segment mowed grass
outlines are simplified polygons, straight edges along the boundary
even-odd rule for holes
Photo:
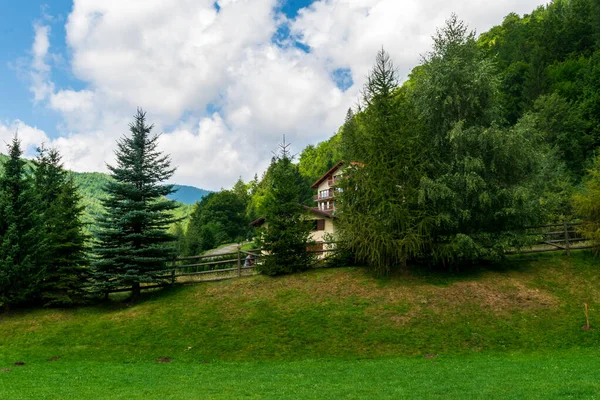
[[[9,372],[0,372],[0,398],[199,398],[253,397],[258,398],[346,398],[450,397],[469,392],[470,397],[523,398],[587,398],[597,394],[600,374],[600,306],[600,276],[597,259],[582,251],[571,256],[554,255],[512,259],[503,266],[476,268],[456,274],[414,270],[382,279],[375,278],[362,268],[323,269],[285,277],[272,278],[260,276],[180,287],[145,294],[143,300],[135,304],[116,298],[109,304],[66,310],[19,310],[0,316],[0,371],[9,368]],[[583,303],[588,303],[592,329],[584,330]],[[158,364],[160,358],[170,358],[172,363]],[[26,365],[14,366],[20,360]]]
[[[552,351],[543,355],[537,354],[468,355],[440,356],[432,359],[416,358],[366,360],[313,360],[282,362],[225,362],[207,363],[174,361],[170,364],[74,361],[67,358],[51,362],[36,360],[0,374],[0,397],[4,399],[225,399],[243,398],[258,399],[419,399],[427,398],[456,399],[586,399],[600,397],[598,373],[600,369],[600,350],[583,351]]]

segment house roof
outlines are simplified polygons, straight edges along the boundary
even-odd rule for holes
[[[314,189],[316,188],[332,174],[341,167],[344,163],[344,161],[340,161],[337,163],[328,171],[315,182],[315,183],[310,187]]]
[[[324,211],[320,210],[317,208],[310,207],[306,206],[303,206],[304,209],[316,215],[323,216],[327,218],[334,218],[334,217],[331,213]]]
[[[321,216],[328,218],[333,218],[335,217],[331,214],[327,212],[320,210],[317,208],[313,208],[306,206],[302,206],[305,210],[316,215]],[[265,222],[265,217],[260,217],[250,223],[251,227],[257,227],[263,225]]]
[[[261,226],[265,221],[265,217],[260,217],[255,220],[251,222],[250,221],[250,225],[254,227]]]

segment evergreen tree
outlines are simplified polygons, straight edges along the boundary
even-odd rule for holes
[[[81,219],[85,208],[81,205],[81,198],[76,187],[61,163],[61,157],[57,150],[53,149],[48,150],[42,146],[38,151],[38,156],[35,163],[36,167],[34,174],[36,195],[42,216],[42,230],[46,241],[42,258],[39,262],[44,264],[44,275],[40,285],[40,294],[45,306],[61,306],[70,305],[82,299],[85,294],[83,288],[87,281],[88,275],[88,260],[86,252],[86,243],[87,237],[84,233],[84,224]]]
[[[583,219],[580,231],[583,237],[591,241],[594,247],[594,251],[597,255],[600,254],[600,156],[595,159],[593,167],[589,170],[582,189],[573,199],[574,206],[577,216]]]
[[[22,152],[19,139],[15,136],[8,148],[9,152],[9,158],[4,165],[4,173],[0,180],[0,303],[7,311],[11,305],[30,299],[37,289],[43,270],[38,266],[44,247],[44,239],[40,229],[40,219],[39,210],[36,206],[34,193],[31,179],[26,176],[25,163],[21,158]]]
[[[113,180],[105,186],[107,197],[103,202],[105,212],[97,222],[99,229],[96,235],[95,258],[93,266],[94,289],[98,292],[105,292],[114,288],[128,286],[132,287],[134,300],[139,297],[141,283],[165,283],[163,277],[167,261],[174,257],[175,249],[172,243],[176,238],[167,232],[168,226],[177,221],[172,215],[172,210],[178,207],[176,202],[166,199],[166,196],[174,192],[173,185],[160,185],[172,176],[175,170],[171,165],[170,158],[157,150],[159,135],[151,135],[152,126],[147,125],[145,113],[139,108],[133,122],[129,125],[131,135],[121,138],[117,143],[116,166],[108,166]]]
[[[407,260],[420,254],[424,246],[427,228],[423,210],[417,208],[417,189],[422,172],[421,168],[423,147],[419,138],[419,122],[410,103],[406,100],[406,90],[398,88],[395,68],[388,54],[382,49],[377,55],[376,61],[363,90],[363,109],[354,114],[348,112],[342,136],[345,159],[349,162],[340,185],[342,190],[338,195],[338,218],[339,238],[360,261],[368,264],[376,274],[387,274],[392,267],[405,264]]]
[[[269,168],[271,183],[265,199],[264,210],[267,227],[262,229],[257,235],[258,245],[267,252],[264,263],[257,265],[258,272],[268,275],[276,275],[307,270],[310,266],[311,256],[307,249],[310,244],[309,237],[311,229],[311,223],[307,220],[305,211],[301,203],[304,190],[305,181],[299,172],[297,166],[292,163],[286,152],[281,157],[273,159]]]
[[[415,77],[411,92],[425,126],[422,135],[427,145],[426,162],[418,196],[420,207],[427,210],[430,220],[431,255],[435,262],[450,265],[487,258],[498,260],[508,248],[519,247],[527,243],[527,236],[523,234],[523,227],[544,222],[544,186],[538,184],[536,177],[540,176],[544,159],[549,157],[549,148],[545,146],[539,133],[527,117],[509,129],[503,128],[497,120],[497,82],[492,64],[481,56],[475,42],[473,33],[469,33],[465,25],[452,16],[434,38],[434,47]]]

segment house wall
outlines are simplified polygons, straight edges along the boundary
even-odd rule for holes
[[[321,219],[325,219],[325,229],[320,231],[312,231],[310,235],[310,239],[317,242],[322,242],[327,240],[327,235],[333,235],[335,232],[334,220],[330,218],[323,217],[315,215],[310,215],[309,219],[314,220]]]

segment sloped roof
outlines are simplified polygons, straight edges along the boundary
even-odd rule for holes
[[[305,210],[316,215],[321,216],[328,218],[333,218],[335,217],[331,214],[327,212],[317,209],[319,208],[314,208],[306,206],[302,206]],[[265,217],[260,217],[250,223],[250,226],[255,227],[261,226],[266,222]]]
[[[340,161],[337,163],[328,171],[315,182],[315,183],[310,187],[314,189],[316,188],[332,174],[341,167],[344,163],[344,161]]]

